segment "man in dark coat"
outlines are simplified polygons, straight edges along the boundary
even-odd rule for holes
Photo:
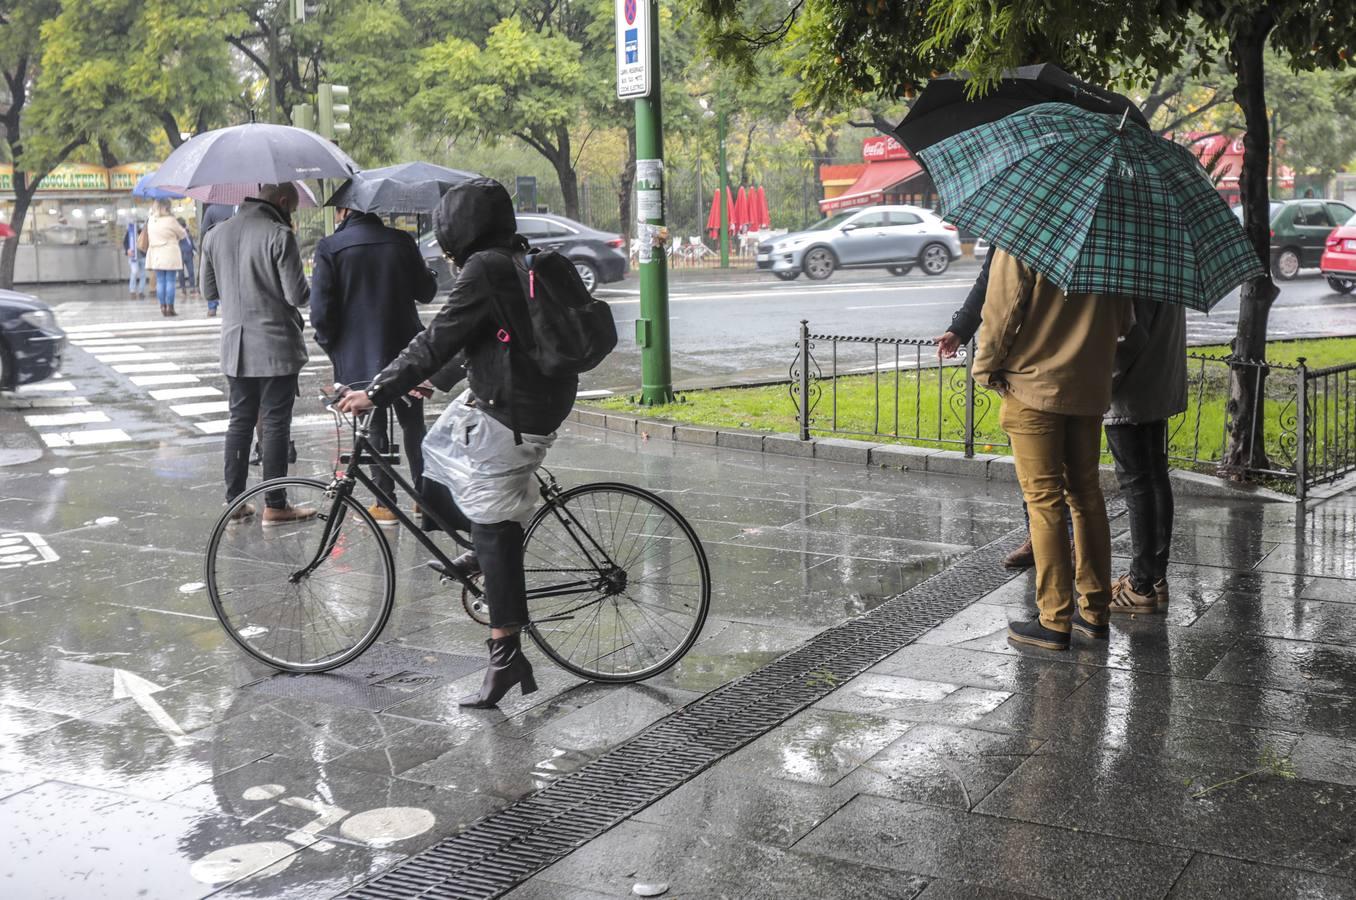
[[[436,292],[437,278],[427,267],[412,235],[385,225],[376,214],[340,209],[336,212],[341,221],[335,233],[320,240],[314,254],[310,311],[317,341],[332,360],[335,382],[363,388],[424,329],[415,303],[430,303]],[[417,483],[423,471],[422,442],[426,432],[422,399],[407,398],[392,405],[401,429],[412,480]],[[385,452],[389,429],[386,406],[375,411],[371,423],[373,444]],[[395,525],[397,518],[380,500],[369,510],[381,525]],[[391,479],[379,470],[374,479],[388,494],[395,487]]]

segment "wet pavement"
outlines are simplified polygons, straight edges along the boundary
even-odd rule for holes
[[[485,636],[429,571],[410,536],[392,533],[398,568],[397,610],[375,648],[342,670],[319,676],[279,676],[241,656],[212,616],[203,587],[203,547],[220,508],[220,379],[203,359],[204,322],[87,324],[64,378],[0,399],[0,796],[0,897],[331,897],[590,762],[671,712],[921,582],[1022,522],[1012,485],[697,447],[571,426],[549,460],[563,483],[624,480],[662,492],[694,523],[712,559],[712,613],[699,641],[678,666],[640,686],[584,684],[534,653],[541,691],[487,712],[461,711],[454,701],[480,683]],[[517,889],[514,898],[625,897],[636,884],[666,885],[672,897],[1283,897],[1356,898],[1356,551],[1356,500],[1347,495],[1309,507],[1181,499],[1168,614],[1114,622],[1109,645],[1076,642],[1073,653],[1015,653],[1002,638],[1007,620],[1031,612],[1031,576],[1018,577]],[[296,475],[324,473],[337,452],[330,418],[300,400]],[[178,346],[192,335],[186,357],[153,361],[116,359]],[[328,379],[317,359],[304,380],[308,394]],[[106,421],[34,419],[96,412]],[[1127,552],[1123,520],[1116,521],[1116,553]]]

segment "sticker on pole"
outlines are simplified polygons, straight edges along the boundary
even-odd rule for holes
[[[652,44],[649,0],[616,0],[616,36],[617,96],[622,99],[634,99],[648,96],[651,91],[651,48]]]

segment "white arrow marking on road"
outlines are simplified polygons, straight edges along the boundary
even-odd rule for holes
[[[113,699],[122,699],[131,698],[177,746],[182,746],[188,742],[186,735],[178,724],[151,695],[164,689],[146,679],[127,670],[114,668]]]

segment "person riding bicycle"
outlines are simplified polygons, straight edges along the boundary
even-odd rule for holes
[[[456,501],[448,524],[469,529],[490,613],[489,666],[479,692],[461,699],[460,705],[478,708],[493,707],[513,687],[520,684],[525,695],[536,689],[531,665],[522,652],[519,632],[528,622],[523,552],[523,524],[529,519],[537,496],[534,474],[574,404],[579,384],[577,375],[546,375],[526,352],[510,352],[515,325],[528,321],[526,240],[518,234],[511,195],[496,181],[479,177],[448,188],[435,215],[435,232],[442,250],[461,270],[448,300],[426,330],[415,336],[397,358],[379,372],[368,391],[349,391],[338,404],[342,412],[359,413],[394,402],[410,391],[428,387],[450,388],[458,378],[457,356],[464,353],[469,388],[448,407],[425,441],[426,477],[447,485]],[[438,458],[450,460],[450,465],[438,466]]]

